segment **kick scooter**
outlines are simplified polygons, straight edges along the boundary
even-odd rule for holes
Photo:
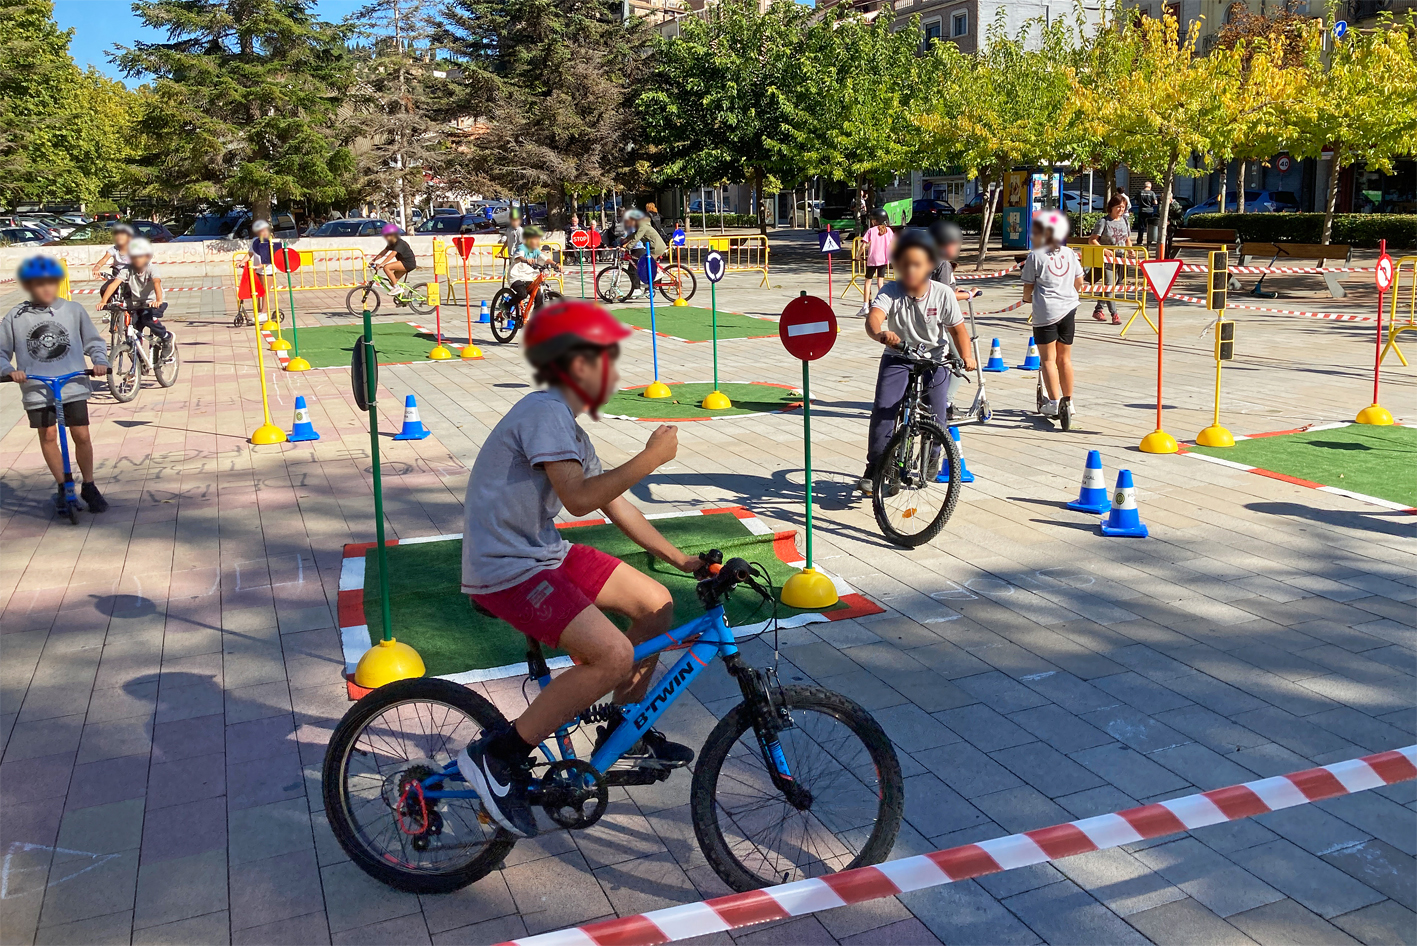
[[[971,345],[974,358],[976,391],[973,401],[967,410],[948,421],[952,425],[967,420],[973,419],[982,424],[990,422],[992,411],[987,396],[981,369],[982,363],[979,357],[972,295],[967,301],[970,325]]]
[[[79,512],[82,507],[75,487],[71,469],[66,430],[62,389],[67,382],[82,375],[93,376],[93,369],[87,369],[58,376],[47,376],[27,375],[27,379],[43,382],[50,387],[56,408],[57,437],[60,446],[64,475],[64,482],[62,488],[65,498],[67,516],[72,524],[78,525]],[[3,381],[10,382],[8,375]]]

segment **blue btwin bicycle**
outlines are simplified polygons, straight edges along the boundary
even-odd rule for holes
[[[900,763],[887,735],[865,709],[844,696],[816,687],[780,685],[774,669],[749,667],[725,618],[723,601],[737,586],[746,586],[776,606],[766,571],[737,557],[724,564],[718,551],[705,553],[697,589],[705,614],[634,648],[636,661],[674,648],[686,651],[640,704],[592,706],[540,746],[530,798],[554,824],[571,830],[592,827],[608,808],[610,786],[648,786],[667,779],[674,769],[651,758],[622,758],[718,656],[741,689],[743,699],[719,720],[698,755],[691,788],[691,816],[696,838],[709,864],[730,888],[743,891],[880,862],[889,854],[900,827],[904,795]],[[448,893],[474,882],[500,866],[518,839],[494,823],[456,765],[461,747],[504,721],[503,715],[481,695],[452,681],[422,678],[396,682],[367,694],[346,714],[331,738],[324,761],[323,796],[332,831],[351,859],[370,875],[396,888],[417,893]],[[543,688],[551,680],[541,645],[529,637],[528,674]],[[577,756],[576,742],[588,748],[594,735],[577,730],[596,722],[611,730],[585,759]]]

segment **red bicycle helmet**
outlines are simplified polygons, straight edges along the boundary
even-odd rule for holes
[[[566,300],[535,311],[526,325],[524,337],[525,354],[529,362],[538,369],[551,375],[556,382],[568,388],[585,402],[593,417],[613,392],[607,391],[610,360],[603,360],[600,391],[593,397],[581,389],[564,370],[555,364],[558,358],[577,348],[608,349],[631,335],[633,331],[600,305],[578,300]]]

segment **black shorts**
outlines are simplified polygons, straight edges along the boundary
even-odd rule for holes
[[[87,403],[87,399],[65,403],[65,427],[86,427],[90,424]],[[57,410],[52,404],[41,408],[26,410],[31,429],[39,429],[57,426]]]
[[[875,266],[867,265],[865,269],[865,278],[869,279],[877,277],[883,278],[887,275],[888,265],[883,265]]]
[[[1076,321],[1076,308],[1061,320],[1050,325],[1036,326],[1031,328],[1036,343],[1041,344],[1056,342],[1071,346],[1074,342]]]

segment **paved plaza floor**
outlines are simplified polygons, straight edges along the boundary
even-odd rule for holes
[[[488,943],[727,893],[693,841],[687,773],[650,788],[613,789],[610,813],[593,829],[519,842],[501,869],[455,895],[418,897],[380,886],[348,861],[327,828],[319,786],[322,751],[348,703],[335,604],[344,544],[374,540],[369,443],[343,368],[282,375],[267,353],[273,421],[288,428],[296,395],[307,397],[319,442],[254,448],[245,439],[263,418],[251,328],[233,330],[234,293],[215,289],[174,295],[169,323],[181,337],[182,376],[170,390],[148,383],[131,405],[93,397],[98,478],[113,507],[74,526],[51,517],[52,485],[11,385],[0,391],[0,737],[0,943]],[[782,633],[781,676],[842,691],[870,708],[895,743],[906,776],[906,817],[894,856],[915,854],[1408,745],[1417,740],[1417,518],[1404,512],[1187,457],[1142,455],[1135,447],[1154,424],[1157,338],[1140,322],[1127,334],[1079,315],[1077,429],[1065,434],[1033,416],[1034,374],[986,375],[994,421],[961,429],[967,465],[977,475],[941,536],[913,552],[888,545],[852,486],[861,469],[879,348],[863,334],[858,297],[836,303],[843,334],[812,374],[817,561],[883,607],[885,613]],[[1225,825],[707,938],[744,944],[1405,943],[1417,942],[1417,783],[1409,782]],[[382,443],[389,535],[403,538],[460,532],[467,471],[491,427],[531,385],[519,345],[500,346],[476,330],[485,359],[384,367],[381,373],[382,430],[398,431],[405,394],[415,394],[432,439]],[[1374,325],[1238,309],[1237,358],[1225,368],[1222,421],[1239,435],[1349,420],[1370,401]],[[800,412],[731,417],[681,425],[679,457],[632,490],[633,502],[654,513],[742,503],[776,529],[804,526]],[[1209,423],[1215,373],[1205,309],[1177,304],[1166,310],[1164,427],[1184,441]],[[744,315],[774,316],[801,290],[825,295],[825,271],[809,234],[775,236],[770,289],[754,274],[729,275],[718,303]],[[1095,517],[1070,511],[1088,448],[1101,450],[1109,486],[1120,468],[1132,469],[1148,540],[1101,538]],[[726,339],[718,348],[723,381],[799,384],[802,372],[773,337]],[[696,746],[736,699],[732,681],[714,669],[664,718],[668,734]],[[1276,282],[1274,307],[1372,315],[1371,275],[1355,274],[1349,299],[1331,300],[1298,277]],[[711,380],[712,346],[658,339],[659,376],[674,383]],[[605,462],[617,464],[641,448],[652,425],[628,420],[584,421]],[[1417,370],[1387,361],[1382,401],[1403,422],[1417,422]],[[1019,310],[979,319],[981,346],[999,336],[1008,365],[1021,363],[1028,333]],[[342,292],[297,296],[301,325],[345,323]],[[624,345],[624,385],[651,381],[651,336],[639,331]],[[523,704],[519,679],[474,685],[511,717]],[[1018,279],[984,281],[980,312],[1017,302]],[[462,310],[444,313],[454,347],[463,341]],[[773,659],[761,640],[745,648],[755,662]],[[1198,294],[1201,278],[1183,276],[1180,291]]]

